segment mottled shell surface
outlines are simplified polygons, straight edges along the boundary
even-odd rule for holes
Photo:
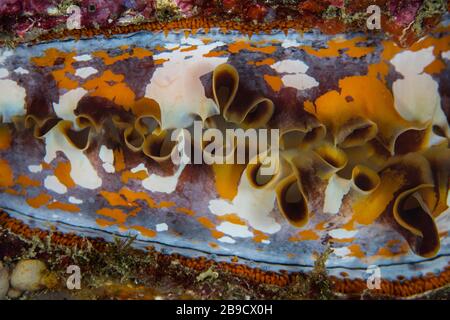
[[[249,38],[235,32],[223,33],[216,29],[194,34],[144,32],[76,40],[59,40],[1,50],[0,59],[0,207],[14,217],[34,226],[111,240],[115,236],[138,236],[133,245],[143,248],[151,245],[165,252],[197,257],[205,255],[218,261],[237,255],[247,265],[273,270],[310,271],[317,256],[328,244],[334,250],[327,262],[329,274],[340,277],[343,270],[353,278],[364,278],[369,265],[380,265],[384,279],[409,278],[442,271],[448,266],[450,251],[448,231],[450,227],[449,189],[450,43],[450,28],[445,24],[408,48],[401,48],[383,36],[306,34],[274,32]],[[191,128],[195,120],[201,120],[205,127],[220,127],[221,121],[233,127],[280,129],[283,164],[270,182],[260,187],[253,179],[259,169],[248,165],[176,165],[166,159],[175,147],[163,152],[164,136],[179,128]],[[285,194],[295,191],[299,205],[288,205]],[[218,91],[224,86],[229,94],[221,98]]]

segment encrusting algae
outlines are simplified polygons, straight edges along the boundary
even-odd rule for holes
[[[383,32],[361,33],[367,13],[351,1],[332,5],[325,1],[284,1],[276,7],[272,1],[224,2],[222,10],[215,5],[191,5],[174,1],[156,1],[153,5],[121,11],[114,1],[108,4],[106,21],[93,7],[82,14],[83,29],[41,28],[37,37],[29,35],[34,27],[14,33],[15,48],[0,48],[0,237],[0,256],[7,271],[32,264],[28,287],[14,279],[9,297],[57,294],[73,298],[196,299],[248,298],[263,299],[439,297],[447,294],[450,280],[449,237],[450,139],[448,85],[450,50],[448,16],[438,21],[445,8],[439,0],[399,7],[381,3]],[[250,154],[252,139],[204,140],[207,133],[252,130],[279,133],[268,137],[269,144]],[[83,273],[83,290],[74,294],[64,289],[69,265],[78,265]],[[379,289],[368,289],[367,269],[380,264],[382,275]],[[66,1],[48,12],[60,23],[59,12],[71,4]],[[200,151],[202,164],[184,162]],[[241,147],[246,152],[242,162],[237,161]],[[263,173],[270,163],[275,169],[269,174]],[[187,140],[200,131],[201,140]],[[29,11],[32,18],[42,7]],[[406,9],[411,15],[397,14]],[[181,162],[172,161],[177,154]]]

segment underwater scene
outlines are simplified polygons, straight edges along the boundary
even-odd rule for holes
[[[447,1],[304,1],[199,1],[1,0],[0,9],[0,299],[127,299],[150,300],[285,299],[448,299],[450,279],[450,127],[450,18]]]

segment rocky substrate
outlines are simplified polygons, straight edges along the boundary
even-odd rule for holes
[[[369,16],[367,10],[370,5],[378,5],[381,10],[382,30],[397,39],[402,38],[416,39],[427,30],[436,25],[444,13],[448,11],[448,3],[444,0],[333,0],[1,0],[0,5],[0,41],[8,45],[24,41],[32,41],[47,33],[63,33],[74,26],[68,22],[76,20],[80,23],[75,27],[84,30],[99,29],[107,33],[115,33],[118,27],[142,25],[145,30],[145,23],[157,23],[162,30],[166,24],[192,19],[209,19],[208,26],[215,22],[231,21],[240,25],[256,26],[256,30],[265,30],[279,27],[281,21],[288,24],[294,21],[295,27],[303,30],[317,28],[327,33],[358,31],[367,31],[366,21]]]
[[[120,240],[109,244],[99,239],[81,238],[74,235],[63,235],[57,232],[49,234],[35,232],[19,224],[20,229],[12,228],[14,220],[5,226],[0,226],[0,299],[207,299],[349,299],[394,299],[379,292],[361,292],[353,294],[342,294],[335,291],[333,280],[327,274],[325,264],[329,251],[322,253],[317,259],[314,271],[308,274],[271,274],[258,269],[245,268],[235,256],[228,264],[224,262],[219,264],[203,259],[190,259],[177,255],[165,255],[150,248],[146,251],[131,248],[132,238],[126,241]],[[411,297],[423,299],[450,299],[450,288],[446,286]],[[69,288],[68,281],[71,274],[69,266],[77,266],[81,272],[80,288]],[[20,231],[14,234],[11,229]]]
[[[45,263],[40,260],[34,259],[23,259],[14,264],[12,268],[9,268],[0,261],[0,299],[10,298],[15,299],[21,297],[23,292],[35,292],[47,288],[53,288],[56,284],[56,276],[49,271]]]

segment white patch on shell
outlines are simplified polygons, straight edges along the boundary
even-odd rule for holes
[[[170,50],[172,50],[180,46],[178,45],[180,44],[172,43],[168,43],[164,45],[164,48]]]
[[[80,68],[76,70],[75,75],[81,78],[85,79],[94,74],[98,73],[98,70],[92,67],[83,67],[85,68]]]
[[[342,204],[343,197],[350,191],[351,184],[351,180],[344,179],[334,174],[329,180],[325,192],[324,204],[323,209],[324,213],[337,214]]]
[[[76,148],[69,143],[64,135],[58,130],[58,126],[54,126],[44,137],[46,145],[46,154],[44,158],[45,163],[49,163],[56,158],[58,151],[62,152],[67,157],[71,164],[71,169],[70,176],[76,184],[84,188],[91,189],[98,189],[102,184],[102,180],[98,175],[95,169],[88,158],[83,151]]]
[[[0,78],[4,78],[8,76],[9,75],[9,71],[8,70],[4,68],[0,68]]]
[[[224,236],[220,238],[217,240],[224,243],[233,244],[237,242],[232,238],[228,236]]]
[[[108,149],[105,145],[101,145],[99,153],[99,157],[103,162],[102,166],[107,173],[113,173],[115,172],[114,161],[114,154],[112,149]]]
[[[130,170],[132,173],[136,173],[140,171],[144,171],[148,172],[148,171],[144,163],[143,163],[139,164],[139,165],[135,167]]]
[[[107,173],[113,173],[115,172],[115,168],[113,164],[107,163],[103,163],[103,165],[102,165],[104,169]]]
[[[92,56],[88,54],[83,54],[85,55],[76,56],[75,55],[74,60],[79,62],[88,61],[92,59]]]
[[[78,89],[71,90],[66,93],[59,98],[59,103],[53,103],[54,110],[58,117],[63,118],[61,119],[72,121],[75,125],[76,116],[74,111],[77,107],[78,103],[84,95],[88,92],[82,88],[76,88]]]
[[[217,229],[217,230],[223,233],[233,237],[240,237],[244,238],[253,237],[253,232],[249,231],[248,226],[235,224],[233,223],[227,222],[223,222],[215,228]]]
[[[344,258],[342,257],[347,257],[351,252],[347,247],[343,247],[341,248],[333,248],[333,252],[335,255]]]
[[[281,74],[283,74],[281,78],[284,86],[296,88],[298,90],[304,90],[316,87],[320,84],[312,77],[305,74],[309,68],[304,62],[298,60],[286,59],[288,60],[283,60],[276,63],[271,66],[274,70]]]
[[[2,51],[1,49],[0,58],[0,64],[3,64],[6,60],[9,57],[13,56],[13,50],[7,49],[3,49]]]
[[[181,174],[184,169],[185,165],[180,165],[174,175],[170,176],[161,176],[154,174],[152,174],[148,177],[142,181],[142,186],[146,189],[153,192],[170,193],[174,192],[178,183],[178,180]]]
[[[251,186],[246,174],[244,173],[241,178],[237,194],[231,202],[224,199],[214,199],[209,202],[209,210],[214,214],[220,216],[227,214],[231,212],[235,213],[241,218],[246,220],[252,228],[271,234],[278,232],[282,228],[270,214],[274,207],[276,196],[274,190],[268,189],[256,189]]]
[[[25,74],[29,74],[29,71],[21,67],[19,67],[15,69],[14,72],[18,74],[24,75]]]
[[[163,232],[168,230],[168,225],[165,223],[159,223],[161,224],[157,224],[156,227],[156,231],[159,232]]]
[[[285,60],[279,61],[270,66],[279,73],[290,73],[288,74],[305,73],[308,69],[309,67],[303,62],[298,60],[286,59],[288,60]]]
[[[433,47],[429,47],[415,52],[406,50],[399,53],[395,55],[393,59],[390,60],[391,64],[395,66],[396,71],[400,73],[404,76],[414,76],[422,73],[425,67],[432,63],[435,59],[433,52]]]
[[[31,173],[37,173],[41,172],[43,168],[42,165],[30,165],[29,164],[28,169]]]
[[[281,46],[284,48],[296,47],[300,46],[300,43],[296,41],[298,40],[286,38],[282,43]]]
[[[426,123],[432,120],[437,110],[440,109],[441,102],[438,89],[439,85],[429,74],[423,73],[426,66],[432,63],[435,59],[433,52],[433,46],[416,52],[408,51],[404,51],[396,55],[391,61],[395,68],[404,78],[396,80],[393,84],[394,103],[397,111],[403,118],[409,121],[417,121],[421,123]]]
[[[331,230],[329,233],[330,236],[336,239],[346,239],[353,238],[358,232],[357,230],[353,231],[349,231],[345,229],[333,229],[335,230]]]
[[[25,104],[26,92],[24,88],[20,86],[14,81],[7,79],[2,79],[0,82],[0,117],[5,124],[11,122],[13,116],[20,116],[25,114]]]
[[[159,103],[161,110],[161,125],[163,129],[174,128],[184,128],[190,126],[193,122],[195,115],[199,115],[203,119],[219,113],[218,108],[213,100],[206,97],[205,90],[200,77],[211,72],[219,65],[226,62],[229,58],[217,57],[204,58],[203,55],[220,46],[225,44],[221,42],[216,42],[205,45],[194,40],[187,38],[182,43],[194,44],[198,45],[197,49],[183,52],[184,46],[170,52],[165,52],[155,55],[154,59],[164,59],[168,60],[154,71],[152,78],[146,88],[145,96],[154,99]]]
[[[67,187],[60,182],[56,176],[47,176],[44,181],[44,185],[47,189],[55,192],[59,194],[65,194],[67,191]]]
[[[73,204],[82,204],[83,202],[84,201],[73,196],[70,196],[68,199],[69,202]]]
[[[293,75],[283,75],[281,79],[285,87],[292,87],[298,90],[304,90],[308,89],[313,88],[319,85],[319,83],[313,78],[305,74],[297,74]]]
[[[450,50],[442,53],[442,58],[449,60],[450,60]]]

